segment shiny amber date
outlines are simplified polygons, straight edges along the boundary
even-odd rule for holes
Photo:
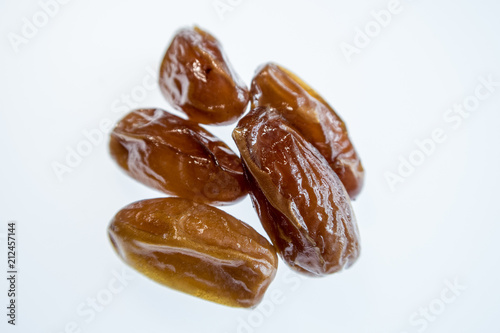
[[[358,231],[356,221],[347,192],[338,177],[321,154],[290,125],[276,110],[266,107],[258,107],[241,119],[233,133],[233,137],[239,149],[250,186],[250,195],[264,228],[284,261],[299,272],[317,276],[333,273],[348,267],[356,261],[360,250]]]
[[[131,112],[119,122],[111,133],[110,146],[110,151],[113,158],[130,176],[147,185],[163,192],[205,203],[218,204],[226,204],[235,202],[243,198],[247,192],[245,179],[240,159],[227,145],[194,122],[180,118],[160,109],[142,109]]]
[[[303,81],[291,72],[273,63],[268,63],[261,67],[253,79],[250,92],[252,108],[259,106],[269,106],[277,109],[289,123],[319,150],[339,177],[352,200],[358,195],[363,185],[364,177],[364,171],[360,160],[349,138],[345,124],[328,103]]]
[[[268,241],[247,224],[216,208],[184,199],[171,197],[145,200],[130,204],[117,213],[108,229],[110,239],[118,255],[128,264],[151,279],[169,287],[213,302],[236,307],[252,307],[259,303],[276,273],[278,260],[275,250]]]
[[[205,124],[228,124],[237,120],[245,110],[249,99],[249,94],[246,86],[232,68],[220,44],[213,36],[197,27],[190,29],[182,29],[174,37],[165,55],[161,65],[159,82],[161,90],[165,98],[176,108],[185,112],[191,120]]]

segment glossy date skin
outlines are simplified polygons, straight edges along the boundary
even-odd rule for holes
[[[264,228],[281,256],[288,265],[298,271],[309,275],[320,276],[337,272],[352,265],[359,256],[360,249],[357,225],[348,194],[338,177],[321,154],[286,121],[280,113],[273,109],[265,107],[258,107],[241,119],[233,133],[233,138],[238,146],[250,186],[250,195]]]
[[[269,106],[275,108],[324,156],[332,168],[337,174],[344,185],[351,198],[355,199],[361,190],[364,182],[364,171],[360,160],[349,138],[345,124],[328,103],[310,87],[293,73],[273,63],[269,63],[260,67],[251,84],[251,98],[252,108],[259,106]]]
[[[172,288],[213,302],[235,307],[254,307],[259,303],[276,273],[278,261],[275,250],[269,242],[248,225],[217,208],[184,199],[171,197],[145,200],[130,204],[117,213],[108,229],[108,234],[117,253],[127,264],[155,281]]]
[[[244,112],[248,103],[249,95],[247,87],[232,68],[220,44],[213,36],[197,27],[180,30],[175,36],[170,45],[161,64],[159,82],[161,90],[165,98],[176,108],[183,111],[193,121],[205,124],[227,124],[235,122]]]
[[[194,200],[200,202],[218,205],[229,204],[236,202],[243,198],[247,192],[247,186],[240,159],[225,143],[195,123],[178,117],[160,109],[139,109],[128,114],[118,123],[111,133],[110,146],[111,157],[131,176],[144,184],[166,193]]]

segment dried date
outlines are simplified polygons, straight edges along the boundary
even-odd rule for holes
[[[194,122],[180,118],[160,109],[139,109],[130,113],[119,122],[111,133],[110,146],[110,151],[113,158],[130,176],[147,185],[163,192],[205,203],[218,204],[224,204],[233,203],[243,198],[247,192],[247,187],[240,159],[226,144]]]
[[[268,241],[247,224],[216,208],[184,199],[171,197],[145,200],[130,204],[118,212],[108,228],[108,234],[117,253],[126,263],[150,278],[169,287],[213,302],[236,307],[253,307],[259,303],[276,273],[278,260],[275,250]]]
[[[333,273],[348,267],[356,261],[360,251],[358,229],[348,194],[337,175],[330,167],[324,157],[287,122],[282,115],[272,108],[258,107],[241,119],[233,133],[233,137],[239,149],[250,186],[250,195],[264,228],[284,261],[299,272],[317,276]]]
[[[165,55],[161,65],[159,82],[161,90],[165,98],[176,108],[183,111],[191,120],[205,124],[228,124],[237,120],[245,110],[249,99],[249,95],[247,87],[232,68],[220,44],[213,36],[199,28],[195,27],[180,30],[173,39]]]
[[[259,106],[269,106],[277,109],[290,123],[294,127],[309,141],[313,144],[326,159],[332,168],[336,172],[352,199],[356,198],[361,190],[364,180],[364,170],[360,160],[349,138],[345,124],[329,104],[310,87],[293,73],[273,63],[268,63],[261,67],[253,79],[251,86],[251,98],[252,108]]]

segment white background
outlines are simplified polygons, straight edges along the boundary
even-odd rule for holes
[[[444,119],[448,109],[473,97],[481,76],[500,83],[500,6],[497,1],[455,1],[400,0],[400,12],[348,61],[341,51],[342,42],[353,44],[356,32],[374,20],[370,12],[387,9],[389,1],[309,1],[221,0],[233,8],[219,16],[211,0],[194,1],[73,0],[59,8],[50,20],[15,51],[8,39],[13,33],[21,35],[25,17],[31,21],[42,10],[38,1],[0,1],[0,234],[1,269],[6,272],[6,222],[17,220],[19,245],[18,326],[6,325],[7,283],[0,273],[0,332],[311,332],[499,332],[500,294],[499,191],[500,137],[500,85],[460,124]],[[163,195],[127,178],[108,156],[107,135],[60,182],[52,168],[53,162],[64,163],[69,149],[74,149],[86,139],[82,132],[97,129],[102,119],[118,120],[126,113],[112,112],[117,105],[123,106],[123,95],[139,90],[151,67],[155,72],[176,29],[197,23],[220,39],[236,71],[248,84],[257,65],[272,60],[294,71],[323,95],[345,120],[366,170],[366,187],[354,204],[362,237],[362,256],[350,270],[322,279],[298,279],[280,262],[279,272],[262,306],[254,310],[234,309],[196,299],[158,285],[125,266],[115,254],[107,238],[106,229],[111,217],[122,207],[134,201]],[[397,173],[401,157],[418,156],[416,140],[426,140],[439,127],[447,136],[392,192],[385,173]],[[263,232],[248,199],[226,210]],[[171,109],[156,87],[136,104]],[[110,299],[109,285],[124,268],[133,279]],[[208,128],[233,146],[230,126]],[[107,304],[93,311],[87,302],[95,297]],[[454,293],[446,288],[451,282],[467,288]],[[430,307],[430,316],[426,320],[418,312]],[[270,299],[271,292],[282,295],[279,303]]]

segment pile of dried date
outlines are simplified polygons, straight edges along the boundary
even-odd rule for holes
[[[172,106],[186,114],[188,121],[160,109],[141,109],[132,111],[118,122],[111,134],[110,151],[113,158],[129,175],[142,183],[173,196],[139,201],[128,205],[118,212],[109,225],[109,236],[117,253],[127,264],[161,284],[214,302],[237,307],[253,307],[259,303],[275,275],[278,263],[277,254],[295,271],[313,276],[321,276],[339,271],[352,265],[359,256],[360,248],[357,225],[350,201],[356,197],[362,188],[364,173],[360,160],[348,136],[345,124],[323,98],[291,72],[271,62],[258,68],[249,90],[233,70],[218,41],[208,33],[196,27],[180,30],[173,39],[161,64],[159,82],[162,93]],[[253,205],[272,244],[248,225],[223,211],[211,206],[235,203],[248,193],[251,197]],[[246,110],[249,100],[252,108],[238,123],[232,135],[241,155],[241,159],[222,141],[198,124],[225,125],[237,121]]]

